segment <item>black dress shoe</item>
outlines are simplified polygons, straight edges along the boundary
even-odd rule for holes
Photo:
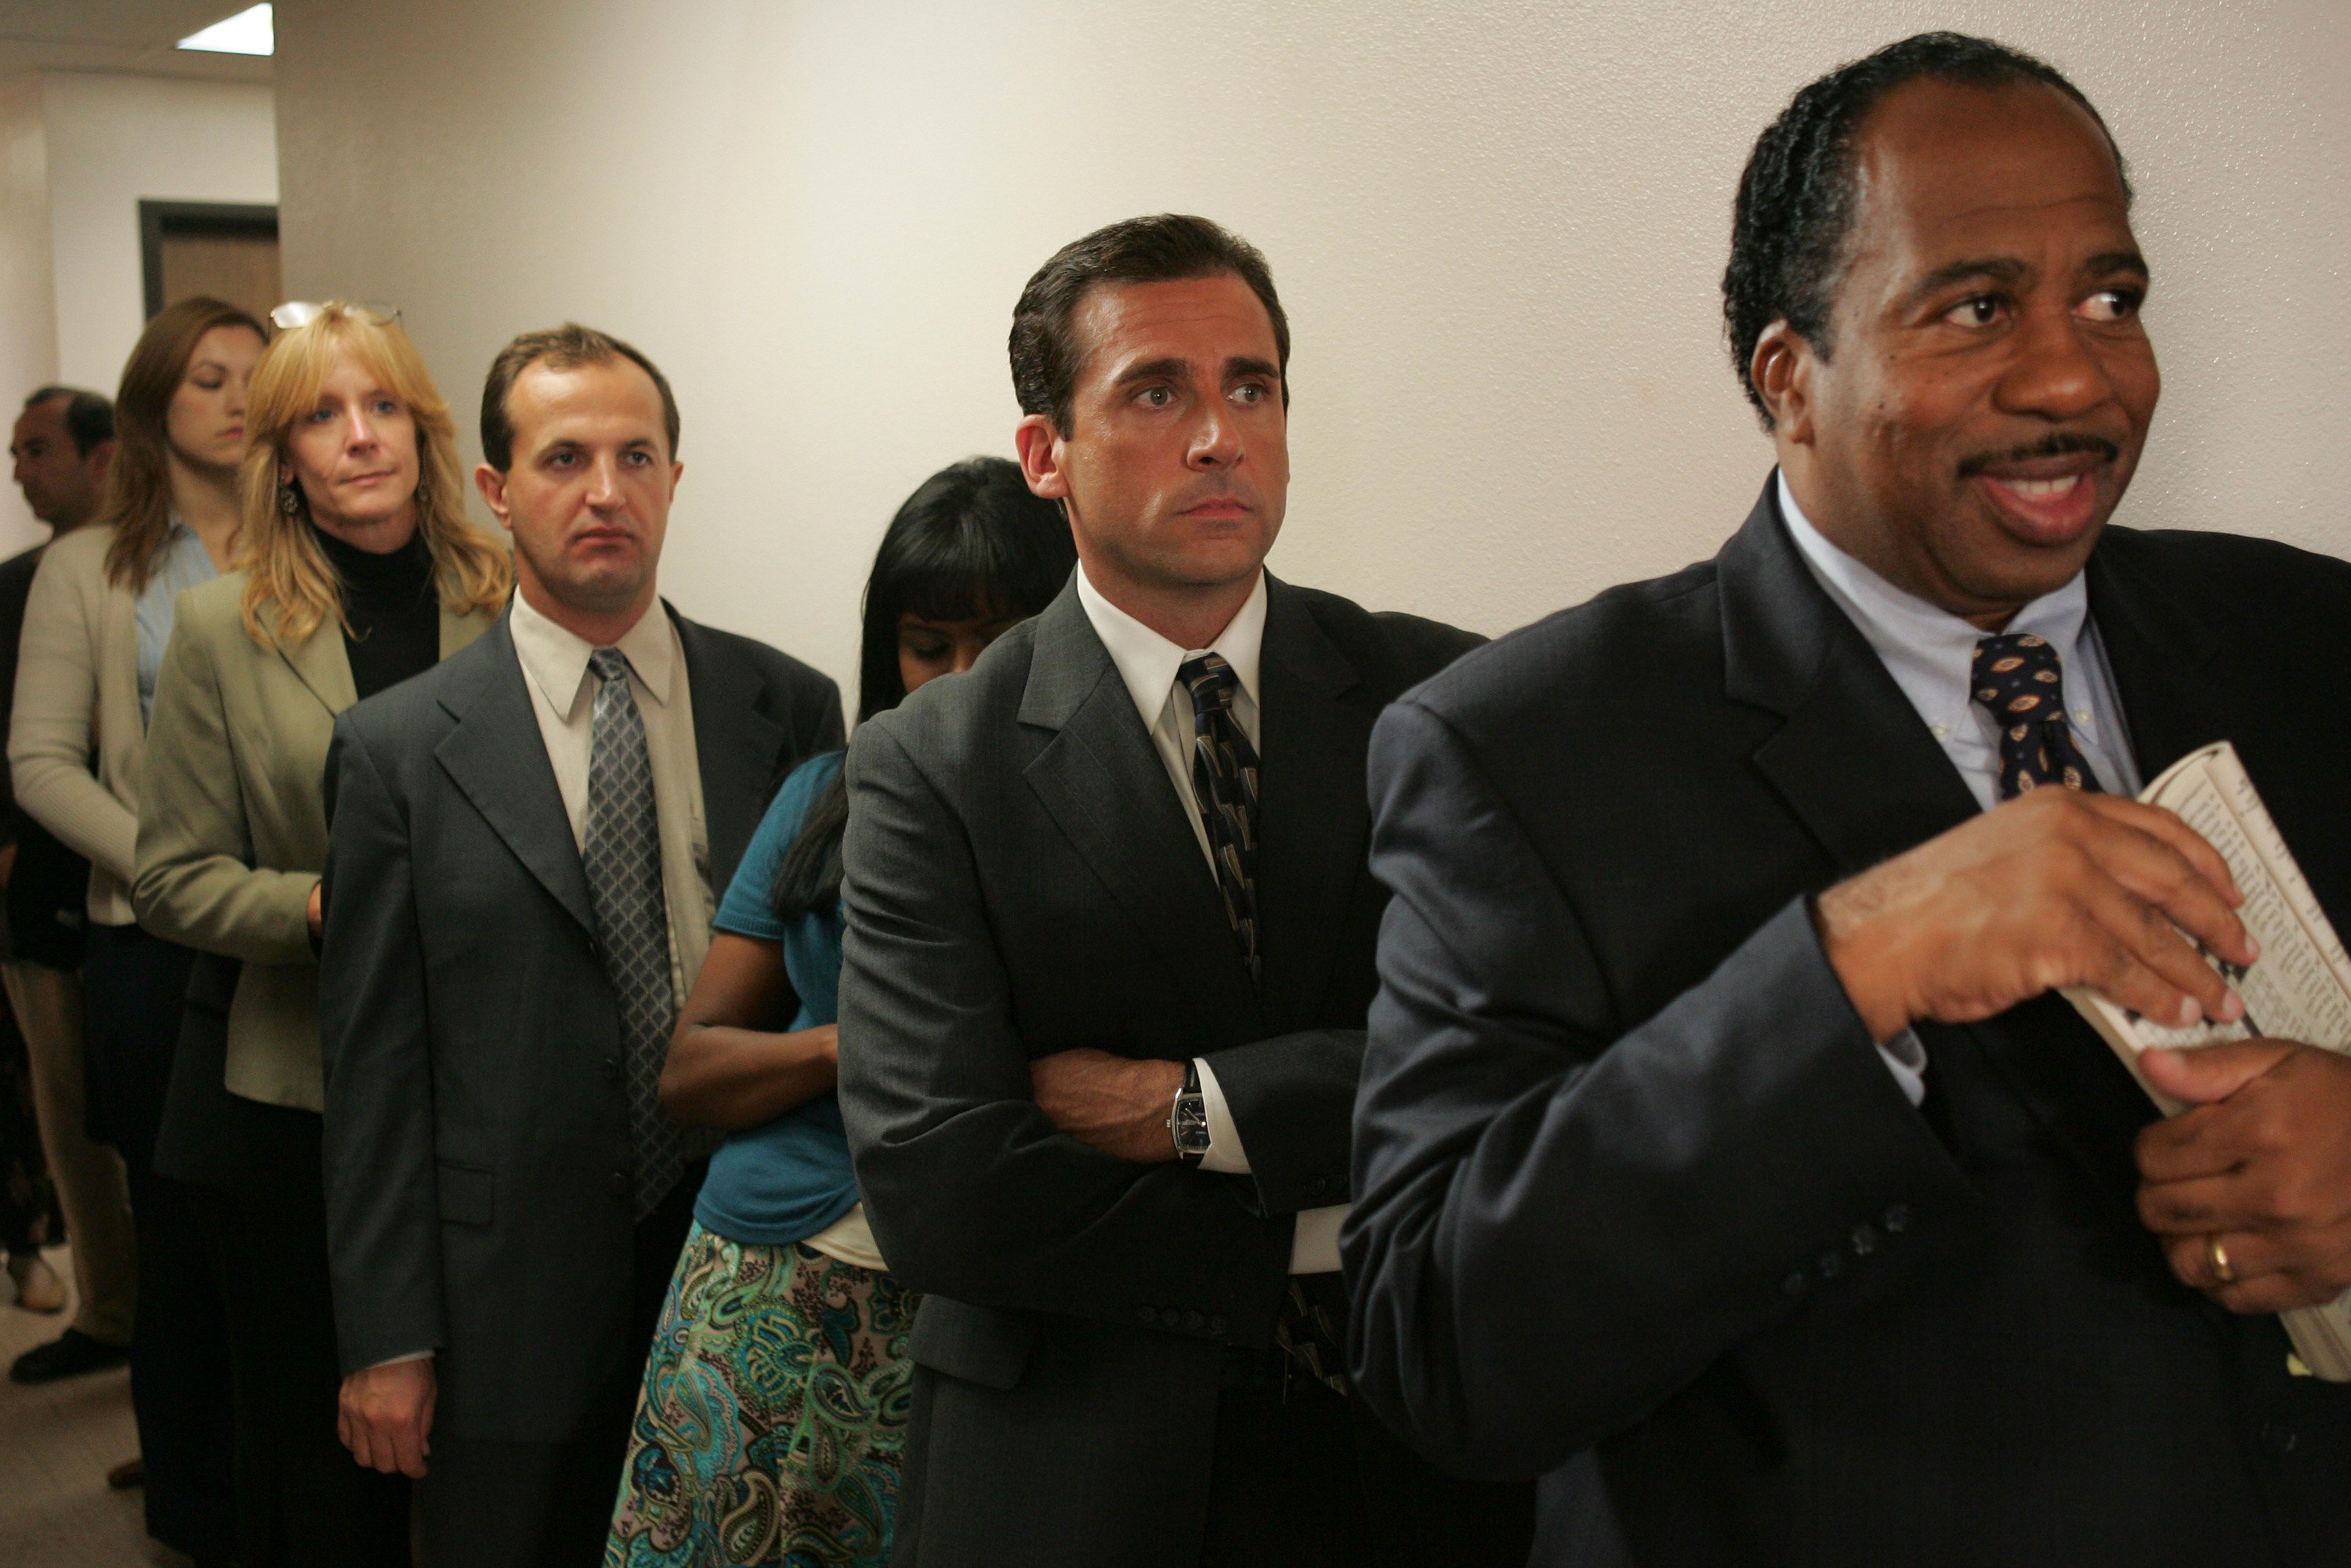
[[[56,1340],[26,1352],[16,1359],[10,1370],[11,1380],[21,1385],[37,1385],[116,1367],[128,1362],[128,1347],[110,1344],[70,1326]]]

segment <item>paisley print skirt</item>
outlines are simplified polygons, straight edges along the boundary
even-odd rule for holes
[[[912,1383],[906,1347],[918,1299],[887,1274],[844,1263],[804,1247],[734,1243],[695,1224],[684,1246],[652,1346],[604,1559],[605,1568],[722,1568],[759,1563],[800,1568],[878,1568],[887,1557]]]

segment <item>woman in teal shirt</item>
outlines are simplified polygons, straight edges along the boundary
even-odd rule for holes
[[[717,912],[710,951],[682,1011],[661,1086],[664,1108],[678,1121],[729,1130],[711,1162],[650,1354],[605,1560],[607,1568],[711,1568],[741,1564],[879,1565],[886,1561],[911,1385],[905,1346],[917,1299],[887,1274],[864,1220],[834,1090],[841,836],[848,814],[839,752],[810,760],[786,779],[752,841]],[[865,591],[859,719],[891,707],[925,681],[965,670],[1002,630],[1040,611],[1067,582],[1076,557],[1060,507],[1029,493],[1016,464],[976,457],[934,475],[903,505],[885,534]]]

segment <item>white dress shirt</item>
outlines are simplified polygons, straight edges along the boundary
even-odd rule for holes
[[[1181,664],[1199,653],[1215,652],[1230,664],[1239,684],[1232,713],[1253,747],[1261,749],[1261,714],[1259,688],[1268,588],[1261,570],[1249,597],[1207,649],[1187,650],[1169,641],[1108,601],[1094,588],[1081,566],[1077,585],[1081,604],[1127,688],[1159,755],[1212,877],[1216,875],[1214,858],[1192,781],[1194,710],[1189,693],[1176,679]],[[1204,1058],[1196,1060],[1211,1139],[1201,1169],[1245,1176],[1250,1167],[1237,1127],[1211,1068]],[[1340,1267],[1336,1236],[1349,1206],[1338,1205],[1301,1211],[1297,1217],[1290,1271],[1300,1274],[1336,1271]]]
[[[1820,586],[1865,637],[1984,810],[1999,803],[2000,734],[1991,713],[1972,700],[1974,650],[1985,632],[1967,620],[1899,588],[1832,543],[1805,517],[1782,473],[1775,480],[1781,513],[1800,555]],[[2040,635],[2059,653],[2069,729],[2103,790],[2134,796],[2141,786],[2122,724],[2122,710],[2088,607],[2085,576],[2077,572],[2067,583],[2024,606],[2008,623],[2005,633]],[[1914,1030],[1907,1030],[1879,1050],[1914,1105],[1923,1101],[1926,1055]]]

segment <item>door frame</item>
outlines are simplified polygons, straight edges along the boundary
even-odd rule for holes
[[[162,246],[166,234],[212,234],[277,239],[278,235],[278,209],[276,204],[213,203],[142,199],[138,202],[145,314],[150,319],[162,308]]]

